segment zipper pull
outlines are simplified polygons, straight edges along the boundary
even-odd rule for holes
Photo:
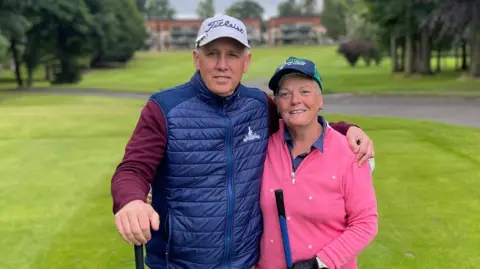
[[[292,184],[295,184],[295,172],[292,172]]]

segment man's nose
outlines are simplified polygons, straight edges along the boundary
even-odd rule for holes
[[[226,55],[220,55],[218,59],[217,66],[218,69],[223,70],[227,70],[228,68],[228,61]]]

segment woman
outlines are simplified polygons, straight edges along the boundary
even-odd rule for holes
[[[264,221],[264,230],[261,242],[261,256],[257,268],[262,269],[279,269],[286,268],[286,263],[280,229],[274,190],[283,189],[291,251],[294,268],[304,268],[353,269],[357,268],[356,256],[376,237],[378,215],[370,168],[367,164],[360,167],[354,162],[354,156],[344,136],[329,127],[325,119],[317,115],[323,104],[321,79],[313,62],[291,57],[278,69],[270,81],[269,86],[274,92],[277,106],[282,119],[280,123],[280,130],[270,138],[264,170],[260,202]]]

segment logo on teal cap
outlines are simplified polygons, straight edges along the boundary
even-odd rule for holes
[[[304,74],[316,80],[319,85],[321,90],[323,91],[323,82],[321,77],[316,66],[312,61],[305,59],[293,57],[289,57],[280,67],[279,66],[276,72],[277,72],[288,66],[294,67],[295,66],[302,66],[302,68],[298,67],[300,68],[298,70],[303,73],[307,69],[309,70]],[[312,67],[306,64],[310,64],[313,65],[313,70],[310,68]]]
[[[322,79],[317,69],[316,65],[314,65],[315,70],[314,71],[314,77],[317,81],[319,84],[322,91],[323,91],[323,84]]]

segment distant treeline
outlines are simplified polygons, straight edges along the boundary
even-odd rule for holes
[[[6,47],[5,52],[14,59],[16,79],[19,87],[27,87],[31,86],[35,69],[42,67],[46,67],[46,78],[52,83],[75,83],[81,79],[82,70],[91,67],[102,67],[122,64],[130,60],[138,49],[142,47],[148,35],[145,29],[143,15],[138,11],[135,0],[0,0],[0,39]],[[27,82],[23,81],[22,70],[27,70]]]

